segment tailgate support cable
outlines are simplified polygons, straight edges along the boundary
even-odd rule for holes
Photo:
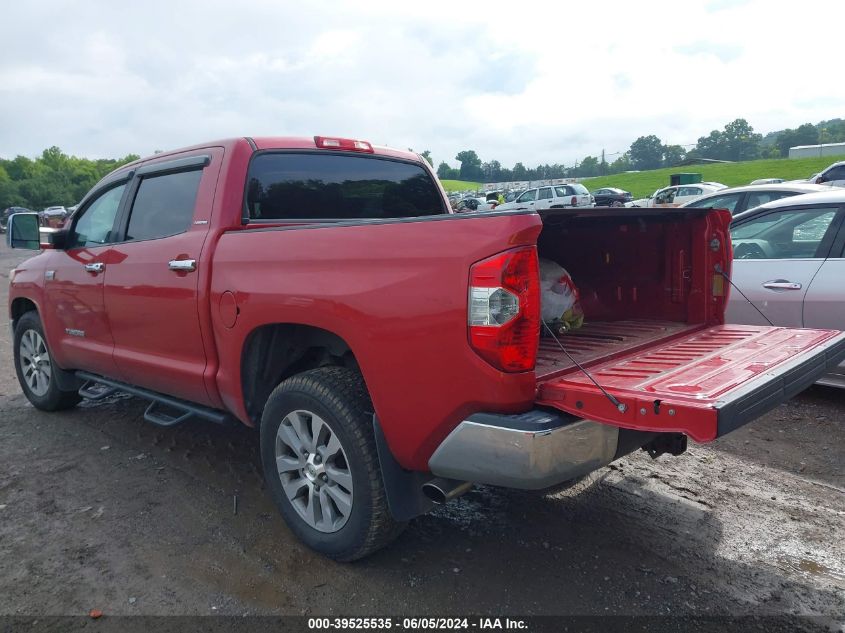
[[[621,402],[603,388],[591,375],[565,348],[557,336],[542,317],[541,322],[551,336],[563,352],[574,365],[589,378],[589,379],[603,394],[614,406],[619,412],[624,413],[627,409],[627,405]]]
[[[716,264],[715,271],[728,281],[729,284],[757,311],[769,325],[774,327],[774,325],[768,317],[745,295],[733,282],[729,276],[725,273],[720,264]]]

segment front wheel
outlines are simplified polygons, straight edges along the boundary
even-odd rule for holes
[[[336,560],[349,561],[361,558],[387,545],[400,533],[404,526],[393,519],[388,508],[372,426],[372,406],[360,375],[352,370],[340,367],[326,367],[308,371],[285,380],[271,393],[262,416],[260,446],[263,470],[270,494],[290,529],[311,548]]]
[[[16,373],[22,389],[26,397],[36,408],[46,411],[56,411],[71,408],[80,402],[81,398],[77,391],[67,391],[60,389],[55,373],[60,370],[53,363],[41,322],[36,312],[30,311],[22,315],[15,326],[14,335],[14,360]]]

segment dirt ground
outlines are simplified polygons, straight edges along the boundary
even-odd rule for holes
[[[225,430],[198,422],[171,429],[156,428],[141,420],[145,404],[136,398],[119,397],[55,415],[36,411],[21,394],[14,375],[8,327],[0,328],[0,615],[69,615],[100,609],[107,614],[310,614],[364,615],[387,614],[641,614],[686,615],[793,614],[816,615],[838,631],[845,623],[845,392],[816,386],[754,423],[710,445],[692,445],[685,455],[652,460],[642,451],[599,471],[585,486],[549,497],[481,487],[432,514],[415,520],[393,546],[357,564],[336,564],[311,552],[294,540],[263,491],[255,432],[245,428]],[[6,308],[8,270],[23,256],[0,245],[0,303]]]

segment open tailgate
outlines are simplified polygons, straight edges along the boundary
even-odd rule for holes
[[[538,403],[571,413],[580,417],[638,430],[685,433],[699,442],[710,441],[751,421],[802,391],[845,358],[845,335],[839,331],[739,325],[724,325],[696,330],[613,359],[588,365],[588,371],[599,384],[622,403],[624,411],[614,406],[583,372],[574,367],[538,380]]]

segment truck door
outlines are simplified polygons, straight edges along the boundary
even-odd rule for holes
[[[845,186],[845,164],[844,164],[833,167],[822,174],[822,176],[818,177],[816,181],[819,184],[823,184],[840,187]]]
[[[530,189],[519,196],[516,200],[516,209],[528,209],[533,210],[535,207],[537,193],[537,189]]]
[[[99,192],[94,192],[75,215],[68,232],[64,248],[46,253],[49,258],[45,271],[45,295],[44,326],[57,363],[67,369],[82,369],[117,378],[121,377],[112,357],[114,342],[104,305],[103,282],[106,269],[116,260],[113,245],[116,236],[115,227],[119,209],[127,188],[126,178],[106,184]]]
[[[104,288],[105,307],[110,319],[114,341],[114,360],[124,379],[133,384],[199,403],[212,404],[205,386],[206,346],[199,316],[199,281],[202,277],[202,250],[207,236],[216,182],[223,154],[221,148],[210,148],[146,164],[137,170],[129,195],[131,202],[125,205],[120,221],[123,240],[113,248],[120,254],[119,261],[106,269]]]
[[[758,308],[775,325],[797,327],[805,326],[803,317],[804,301],[808,288],[821,267],[830,248],[835,231],[831,228],[838,224],[837,206],[818,205],[812,206],[785,207],[759,213],[745,221],[733,224],[731,230],[734,252],[732,280],[754,305],[750,305],[738,292],[731,292],[725,319],[730,323],[764,325],[768,324],[754,307]]]
[[[547,209],[551,207],[553,200],[553,191],[551,187],[543,187],[538,190],[537,200],[534,207],[536,210]]]

